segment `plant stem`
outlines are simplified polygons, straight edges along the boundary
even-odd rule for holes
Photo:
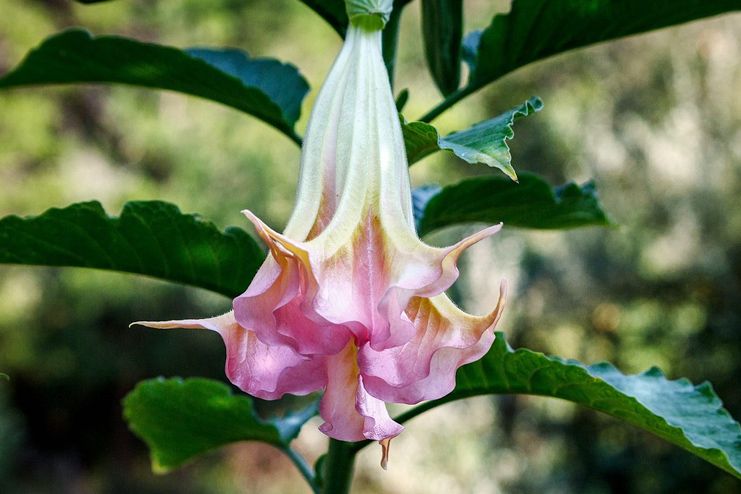
[[[352,482],[355,458],[356,452],[353,450],[352,443],[343,442],[334,439],[330,439],[329,444],[329,450],[324,465],[324,483],[322,491],[325,494],[349,494]]]
[[[280,448],[289,458],[299,471],[311,488],[314,494],[320,494],[321,492],[317,484],[315,475],[312,469],[301,455],[290,447]]]
[[[451,93],[440,103],[423,116],[418,119],[420,121],[429,123],[445,111],[464,98],[476,91],[479,87],[468,85]]]

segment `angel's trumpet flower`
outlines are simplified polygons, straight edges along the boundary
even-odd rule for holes
[[[419,239],[414,229],[408,168],[400,123],[381,53],[381,31],[351,25],[344,44],[315,103],[304,142],[296,207],[283,234],[273,231],[248,210],[244,212],[271,251],[247,290],[233,301],[233,311],[211,319],[139,323],[153,328],[207,328],[221,333],[227,348],[226,374],[233,383],[252,396],[273,400],[287,393],[301,395],[323,390],[320,413],[324,421],[320,428],[327,436],[344,441],[389,440],[404,428],[389,417],[385,402],[412,404],[441,397],[454,390],[456,369],[483,356],[491,346],[504,299],[503,292],[495,309],[489,315],[472,316],[457,308],[443,292],[458,278],[457,259],[468,246],[498,231],[502,225],[491,226],[445,249],[428,246]]]

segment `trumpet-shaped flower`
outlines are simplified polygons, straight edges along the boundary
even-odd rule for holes
[[[219,332],[227,347],[226,374],[232,382],[246,392],[262,399],[276,399],[287,393],[301,395],[324,390],[319,412],[324,421],[320,428],[327,436],[344,441],[387,440],[401,433],[403,427],[392,420],[386,409],[386,402],[411,404],[439,398],[454,390],[456,369],[485,355],[494,340],[493,330],[504,304],[504,284],[497,307],[489,314],[475,317],[460,310],[443,293],[459,277],[456,262],[466,247],[498,231],[502,225],[491,226],[445,249],[423,244],[414,230],[407,159],[400,124],[381,53],[381,32],[350,27],[343,47],[315,103],[304,143],[296,207],[283,233],[275,232],[249,211],[244,212],[271,251],[247,290],[233,301],[233,311],[211,319],[139,323],[156,328],[205,328]]]

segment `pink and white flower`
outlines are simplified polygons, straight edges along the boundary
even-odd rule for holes
[[[387,440],[399,434],[404,428],[389,417],[385,403],[416,403],[439,398],[454,390],[456,369],[483,356],[490,348],[504,301],[504,283],[498,304],[490,314],[475,317],[462,311],[443,293],[458,278],[457,259],[468,246],[498,231],[502,225],[491,226],[445,249],[425,245],[415,233],[407,162],[400,124],[381,53],[381,32],[350,26],[343,49],[334,64],[313,108],[303,149],[296,208],[283,233],[272,230],[248,210],[244,212],[271,251],[247,290],[233,301],[233,312],[209,319],[137,323],[156,328],[206,328],[220,333],[227,347],[226,374],[233,383],[250,395],[272,401],[287,393],[301,395],[323,390],[320,413],[324,421],[320,428],[328,436],[342,441]]]

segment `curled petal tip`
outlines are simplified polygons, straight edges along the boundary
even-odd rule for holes
[[[268,234],[271,230],[266,224],[255,215],[252,211],[245,209],[240,212],[253,224],[258,233],[262,235],[263,233]]]
[[[508,290],[508,283],[506,279],[502,279],[500,283],[500,291],[498,300],[496,305],[494,309],[491,314],[493,318],[492,326],[496,326],[500,319],[506,302]]]
[[[386,438],[379,441],[379,443],[382,449],[382,454],[381,458],[380,465],[384,470],[387,470],[391,440],[394,438]]]

